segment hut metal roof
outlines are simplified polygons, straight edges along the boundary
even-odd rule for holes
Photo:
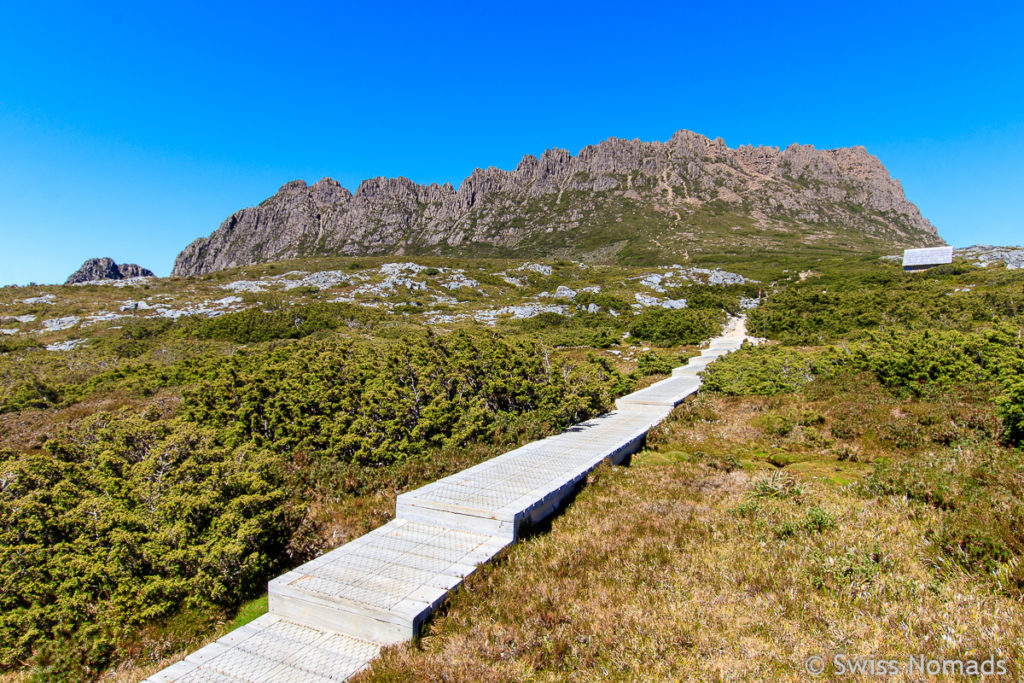
[[[904,250],[902,266],[906,267],[911,266],[927,266],[944,264],[948,264],[952,262],[953,254],[953,247],[947,246],[939,247],[911,249]]]

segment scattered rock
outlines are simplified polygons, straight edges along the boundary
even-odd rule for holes
[[[562,285],[560,285],[556,290],[554,294],[554,298],[562,298],[571,300],[576,298],[577,292],[569,287]]]
[[[42,321],[42,326],[43,330],[48,332],[53,331],[58,331],[71,328],[79,324],[82,320],[77,316],[69,316],[65,317],[57,318]]]
[[[515,269],[518,271],[531,271],[546,276],[550,276],[552,273],[552,267],[548,265],[533,263],[526,263]]]
[[[56,300],[56,296],[52,294],[46,294],[41,296],[26,298],[20,302],[24,304],[41,304],[54,305]]]
[[[661,283],[664,279],[664,276],[660,274],[651,274],[641,278],[640,282],[657,292],[664,292],[665,290]]]
[[[102,311],[98,313],[87,317],[83,321],[88,324],[92,324],[100,322],[105,322],[117,319],[125,318],[131,316],[110,312]]]
[[[73,349],[86,343],[87,339],[72,339],[46,345],[46,351],[68,351]]]
[[[314,287],[320,290],[328,289],[344,285],[350,285],[353,281],[348,275],[340,271],[322,271],[309,274],[298,280],[290,280],[284,282],[283,287],[286,291],[299,287]]]
[[[414,263],[390,263],[382,265],[379,272],[386,277],[378,283],[368,283],[361,286],[354,291],[357,293],[374,296],[389,296],[396,288],[403,287],[411,291],[424,291],[428,288],[425,282],[414,280],[405,273],[417,274],[428,268]]]
[[[442,283],[441,286],[447,289],[452,290],[463,288],[474,288],[479,286],[479,282],[468,277],[460,271],[453,272],[451,276],[447,281]]]
[[[265,283],[257,281],[238,280],[221,286],[221,288],[227,290],[235,292],[260,292],[265,291]]]
[[[637,305],[641,307],[648,307],[660,305],[661,299],[647,294],[639,292],[635,294],[635,298],[638,303]]]
[[[634,308],[654,307],[656,306],[669,309],[682,309],[687,307],[687,301],[685,298],[675,299],[662,299],[643,293],[636,293],[635,297],[638,303],[634,304]]]
[[[649,287],[656,292],[663,293],[668,288],[680,286],[688,282],[710,285],[726,285],[743,284],[749,282],[756,282],[736,273],[717,269],[709,269],[676,265],[667,267],[663,273],[652,273],[648,275],[638,277],[641,283]]]
[[[404,262],[402,263],[389,263],[383,264],[380,268],[380,274],[387,276],[391,276],[409,272],[417,275],[429,267],[411,262]]]
[[[159,307],[167,308],[161,304],[151,305],[146,301],[142,300],[138,301],[133,301],[129,300],[120,306],[119,310],[121,311],[148,310]]]
[[[473,313],[473,317],[476,321],[493,325],[499,317],[508,315],[516,319],[524,319],[533,317],[541,313],[556,313],[564,315],[568,312],[568,307],[560,304],[524,304],[484,310]]]

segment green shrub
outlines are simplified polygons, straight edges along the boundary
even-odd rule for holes
[[[214,432],[181,423],[154,422],[138,415],[100,413],[48,443],[44,453],[0,454],[0,570],[5,582],[0,595],[0,666],[7,668],[28,660],[39,646],[59,644],[70,650],[59,653],[67,670],[50,671],[58,678],[76,678],[74,666],[94,671],[102,668],[112,653],[114,644],[137,626],[187,607],[234,605],[243,596],[254,593],[285,558],[290,526],[301,511],[288,505],[277,477],[274,457],[248,447],[233,449],[219,444]]]
[[[728,355],[709,365],[703,374],[703,389],[730,395],[762,395],[766,396],[795,392],[819,375],[832,372],[832,365],[815,354],[809,354],[778,346],[761,346],[757,347],[745,347],[739,351]]]
[[[677,309],[649,308],[633,318],[630,327],[630,333],[634,338],[666,346],[698,344],[718,333],[725,321],[725,313],[721,311],[702,309]]]
[[[0,336],[0,354],[5,354],[23,350],[39,346],[39,342],[31,337],[24,335],[10,337],[6,336]]]
[[[620,314],[624,314],[628,313],[632,310],[631,304],[621,297],[605,293],[585,292],[578,292],[574,300],[575,304],[586,309],[591,303],[596,305],[605,312],[614,311]]]
[[[997,399],[997,407],[1003,419],[1008,439],[1013,443],[1018,444],[1024,443],[1024,372],[1022,376],[1008,379],[1005,383],[1005,388],[1003,392]]]
[[[759,331],[766,327],[770,338],[789,344],[820,344],[862,336],[863,332],[880,329],[952,329],[966,332],[976,330],[978,323],[1009,322],[1021,313],[1019,282],[1012,273],[986,272],[957,264],[948,268],[934,269],[922,274],[906,275],[894,269],[864,273],[849,272],[828,274],[792,283],[771,293],[763,307],[749,312],[750,329]]]
[[[754,421],[755,425],[763,430],[768,434],[775,436],[787,436],[793,429],[796,425],[796,421],[788,414],[773,413],[769,413],[758,417]]]
[[[62,400],[62,394],[59,387],[52,386],[42,380],[33,377],[26,381],[20,382],[0,395],[0,414],[29,409],[37,409],[53,407],[60,404]]]
[[[346,303],[318,303],[279,307],[267,310],[256,307],[193,323],[197,336],[243,344],[280,339],[292,339],[305,337],[322,330],[331,330],[349,327],[365,327],[380,319],[381,314],[363,307]]]
[[[799,497],[804,493],[797,480],[792,476],[780,470],[776,470],[769,475],[758,478],[749,485],[747,492],[747,500],[756,500],[764,498],[784,498]]]
[[[137,318],[128,319],[124,322],[117,338],[109,343],[114,353],[120,358],[136,358],[142,355],[160,341],[165,334],[174,326],[174,322],[170,319],[158,317]]]
[[[446,336],[403,334],[398,342],[363,345],[337,340],[301,341],[297,345],[238,352],[205,373],[202,384],[184,391],[182,411],[192,421],[222,429],[228,444],[248,442],[283,453],[295,449],[315,449],[346,461],[375,463],[400,460],[434,447],[454,446],[490,436],[498,415],[534,412],[541,422],[563,427],[607,409],[620,374],[596,356],[583,362],[546,361],[539,347],[523,341],[509,341],[492,334],[459,332]]]
[[[635,377],[643,377],[658,374],[670,374],[674,368],[684,365],[687,355],[675,355],[661,354],[652,351],[641,355],[637,359],[637,365],[633,375]]]
[[[836,528],[838,523],[834,515],[823,508],[817,507],[811,507],[807,512],[802,526],[807,530],[813,533],[817,533]]]

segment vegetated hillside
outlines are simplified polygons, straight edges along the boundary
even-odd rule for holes
[[[560,148],[524,157],[515,170],[477,169],[456,189],[448,184],[419,185],[404,178],[365,180],[353,193],[328,178],[309,186],[303,181],[291,181],[260,205],[234,213],[209,237],[197,239],[179,254],[173,271],[178,276],[282,259],[330,255],[440,255],[541,258],[559,257],[628,264],[659,264],[683,261],[718,264],[754,253],[789,253],[884,252],[899,247],[941,244],[937,231],[906,198],[899,182],[862,147],[821,150],[805,145],[728,148],[721,139],[714,140],[683,130],[664,143],[610,138],[573,156]]]
[[[79,285],[0,289],[0,614],[0,670],[19,676],[86,681],[107,672],[136,681],[257,610],[267,579],[386,521],[393,511],[395,495],[608,409],[614,397],[683,361],[695,344],[717,332],[727,315],[747,305],[759,286],[736,274],[676,267],[637,269],[558,262],[461,261],[385,262],[369,258],[270,265],[185,279],[132,278]]]
[[[473,651],[478,671],[520,672],[574,662],[563,635],[590,652],[647,658],[636,639],[616,636],[618,651],[566,626],[559,606],[574,602],[609,623],[656,630],[655,619],[693,604],[644,589],[640,573],[624,577],[607,566],[632,567],[660,585],[697,590],[669,569],[680,561],[669,544],[649,563],[634,564],[627,546],[639,541],[650,554],[664,531],[681,544],[691,537],[726,554],[723,563],[702,565],[714,588],[731,554],[751,560],[742,587],[743,613],[778,614],[776,603],[748,601],[759,589],[830,599],[847,612],[852,643],[873,643],[856,625],[918,594],[891,592],[920,584],[931,605],[958,604],[975,616],[996,600],[1006,621],[1019,624],[1020,489],[1020,451],[1011,449],[1022,428],[1020,272],[958,264],[913,276],[878,258],[750,261],[742,274],[680,266],[629,267],[558,261],[342,258],[268,264],[186,278],[138,278],[83,285],[0,289],[0,643],[0,666],[14,677],[92,679],[105,673],[136,681],[260,612],[266,579],[385,522],[394,511],[394,496],[607,408],[614,396],[662,376],[716,331],[729,314],[743,311],[775,341],[805,344],[741,352],[715,368],[713,411],[679,418],[661,473],[690,493],[668,487],[642,505],[623,506],[623,491],[615,489],[618,545],[598,568],[583,554],[581,594],[543,575],[529,579],[548,603],[523,602],[522,620],[502,625],[506,653],[458,630],[467,651],[445,658],[455,668]],[[752,519],[743,534],[669,526],[679,501],[699,499],[723,520]],[[892,529],[905,553],[891,562],[856,535],[827,535],[876,525]],[[619,594],[586,602],[597,584],[648,601],[634,614],[603,611]],[[735,513],[746,497],[773,487],[811,492]],[[738,466],[752,479],[726,484],[733,497],[719,507],[717,469]],[[382,664],[403,680],[419,667],[410,648]],[[1016,636],[1000,621],[974,641],[982,649]],[[976,624],[938,611],[927,621],[949,629]],[[758,483],[767,468],[781,468],[793,481]],[[833,473],[868,489],[832,490]],[[763,319],[755,297],[760,287],[770,289]],[[432,634],[463,628],[445,616]],[[812,565],[798,563],[790,553],[819,553]],[[675,644],[655,643],[667,657],[690,636]],[[882,609],[861,594],[894,600]],[[742,666],[775,665],[749,655]],[[812,633],[821,620],[794,625]],[[785,562],[795,575],[773,570]]]
[[[960,264],[908,276],[893,268],[844,268],[781,280],[765,308],[767,321],[752,310],[751,330],[766,323],[771,344],[742,350],[709,366],[701,392],[670,415],[628,467],[597,471],[569,509],[543,533],[509,549],[503,559],[471,577],[416,643],[390,648],[358,681],[433,680],[808,680],[807,659],[821,656],[825,678],[874,678],[870,671],[849,669],[856,659],[896,661],[899,679],[916,680],[910,657],[950,661],[945,671],[957,679],[954,659],[1004,672],[993,680],[1020,680],[1024,672],[1024,446],[1024,275],[1017,271],[979,269]]]

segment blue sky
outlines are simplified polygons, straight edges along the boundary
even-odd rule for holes
[[[863,144],[901,180],[909,197],[953,245],[1024,243],[1024,55],[1020,47],[1024,10],[1011,4],[821,3],[772,7],[764,3],[505,4],[321,3],[207,3],[2,3],[0,16],[0,283],[60,282],[88,257],[108,256],[168,274],[178,251],[194,238],[208,234],[234,210],[261,202],[287,180],[332,177],[351,189],[366,177],[403,175],[417,181],[459,182],[476,166],[514,167],[522,156],[556,146],[573,151],[611,136],[663,141],[681,127],[724,139],[730,145],[807,143],[822,148]]]

